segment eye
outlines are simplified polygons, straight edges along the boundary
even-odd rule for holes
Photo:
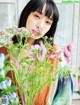
[[[53,22],[46,21],[47,26],[48,25],[51,25],[52,23]]]
[[[34,16],[36,19],[40,19],[40,16],[36,14],[34,14]]]

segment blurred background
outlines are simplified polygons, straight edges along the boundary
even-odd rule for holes
[[[80,3],[62,3],[62,1],[60,0],[54,0],[57,5],[59,11],[60,17],[57,30],[56,31],[55,35],[54,42],[58,44],[62,47],[63,47],[71,43],[73,44],[73,48],[72,61],[72,65],[73,69],[72,70],[76,69],[75,70],[75,73],[79,73],[77,69],[80,67],[80,46],[79,48],[80,44]],[[29,0],[0,0],[0,30],[2,30],[7,27],[10,27],[14,25],[18,25],[18,22],[20,14],[25,5],[27,4]],[[74,92],[78,93],[80,87],[79,88],[78,78],[76,77],[77,78],[73,78],[74,88]],[[80,98],[80,95],[78,94],[76,96],[78,98]],[[75,97],[75,95],[73,96]]]

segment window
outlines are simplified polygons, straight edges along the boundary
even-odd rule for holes
[[[17,25],[17,11],[16,4],[17,4],[15,0],[3,0],[5,1],[1,0],[0,1],[0,29],[4,28],[8,26]]]

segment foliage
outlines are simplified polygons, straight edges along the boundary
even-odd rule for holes
[[[9,84],[4,83],[4,85],[6,84],[6,87],[0,87],[0,97],[3,97],[7,95],[7,97],[9,97],[9,94],[15,103],[14,98],[12,98],[12,94],[16,94],[17,100],[17,101],[16,105],[20,103],[18,95],[16,93],[17,87],[13,85],[12,86],[12,81],[14,85],[14,81],[8,77],[6,77],[6,75],[11,69],[15,74],[15,80],[17,84],[18,82],[18,86],[21,96],[24,92],[25,93],[25,97],[27,101],[26,105],[34,105],[36,98],[37,97],[44,86],[48,85],[48,86],[57,78],[58,74],[63,73],[65,74],[65,77],[70,74],[70,69],[68,68],[63,68],[59,65],[60,66],[56,66],[56,71],[54,71],[54,73],[52,69],[54,65],[55,67],[54,60],[55,59],[57,59],[59,64],[62,61],[58,59],[62,58],[61,57],[62,51],[55,51],[52,46],[49,40],[49,42],[46,41],[46,37],[42,38],[44,39],[44,45],[41,41],[39,46],[38,44],[30,46],[28,43],[26,43],[29,37],[31,37],[32,34],[29,32],[24,28],[18,28],[12,27],[14,28],[8,28],[4,31],[0,32],[0,35],[2,35],[3,39],[0,43],[0,46],[5,46],[7,49],[8,53],[9,54],[5,56],[1,54],[0,56],[4,56],[4,60],[2,60],[2,64],[1,63],[0,61],[0,63],[1,68],[0,69],[0,86],[2,82],[8,82]],[[11,44],[13,43],[11,39],[13,35],[16,35],[19,41],[19,43],[15,44]],[[25,42],[23,46],[22,39],[24,36],[26,41]],[[13,104],[10,100],[10,105]],[[9,56],[10,58],[10,60],[6,60],[8,59]],[[1,60],[1,57],[0,59]],[[9,104],[9,101],[8,102]]]

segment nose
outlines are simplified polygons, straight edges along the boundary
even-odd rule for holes
[[[43,30],[44,25],[44,21],[42,19],[41,21],[37,23],[37,29],[42,30]]]

